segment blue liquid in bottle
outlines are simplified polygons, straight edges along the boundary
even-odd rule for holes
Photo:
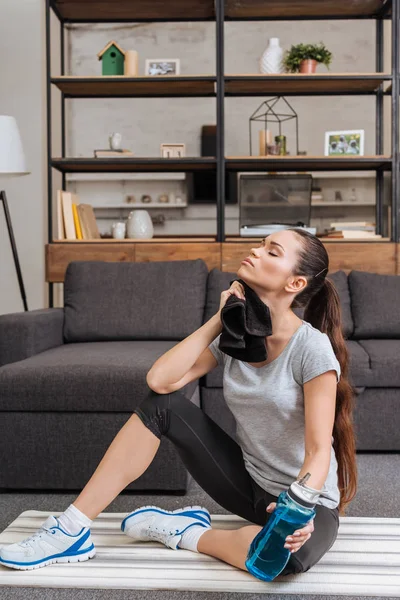
[[[281,492],[278,497],[275,509],[264,527],[251,542],[245,564],[248,571],[255,577],[264,581],[271,581],[282,572],[290,558],[290,550],[284,547],[287,536],[293,534],[296,530],[305,526],[316,514],[314,507],[321,492],[305,485],[304,481],[310,477],[309,472],[301,479],[293,483],[288,490]]]

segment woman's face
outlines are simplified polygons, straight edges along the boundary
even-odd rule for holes
[[[300,249],[300,242],[298,238],[293,232],[284,230],[268,235],[259,245],[252,248],[248,257],[253,264],[242,262],[237,272],[238,276],[246,282],[261,298],[264,292],[282,292],[286,285],[286,291],[299,293],[305,286],[307,282],[306,278],[301,276],[293,276],[292,273],[297,260],[298,253]]]

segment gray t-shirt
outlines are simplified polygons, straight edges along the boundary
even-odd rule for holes
[[[302,325],[297,329],[280,355],[270,363],[261,367],[255,367],[246,362],[231,357],[219,349],[219,335],[208,347],[224,370],[223,375],[223,391],[225,400],[235,419],[237,439],[242,451],[246,469],[254,480],[265,490],[276,496],[289,487],[298,476],[305,457],[305,426],[303,384],[313,378],[332,369],[336,371],[338,383],[341,375],[340,364],[335,355],[328,335],[320,331],[304,320]],[[337,473],[337,461],[332,444],[329,473],[317,502],[329,508],[336,508],[340,500]]]

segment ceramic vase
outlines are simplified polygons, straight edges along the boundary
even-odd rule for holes
[[[280,46],[279,42],[279,38],[270,38],[269,43],[266,49],[262,55],[260,59],[260,72],[265,74],[282,73],[284,72],[283,62],[283,50]]]
[[[127,237],[130,238],[148,239],[153,237],[154,231],[153,224],[149,212],[145,210],[140,209],[138,210],[134,210],[130,212],[127,221]]]
[[[115,150],[119,150],[121,147],[122,135],[119,133],[115,132],[110,135],[109,138],[110,149]]]

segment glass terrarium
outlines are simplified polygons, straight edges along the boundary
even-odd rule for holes
[[[243,173],[239,174],[239,228],[269,224],[297,225],[302,222],[306,227],[310,225],[311,205],[312,176],[308,174],[278,174],[260,173],[254,174]]]

